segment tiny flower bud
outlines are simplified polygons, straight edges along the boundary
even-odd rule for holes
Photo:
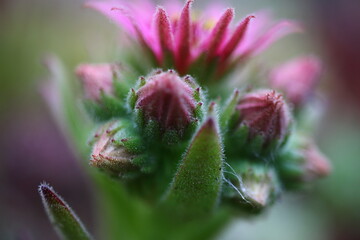
[[[250,168],[240,176],[242,176],[244,188],[244,192],[247,200],[259,207],[264,207],[268,205],[271,201],[273,196],[276,191],[274,180],[275,176],[274,172],[270,169],[262,168]]]
[[[296,106],[303,104],[313,91],[315,86],[319,79],[321,71],[321,64],[320,60],[313,56],[307,56],[295,59],[294,59],[279,66],[272,70],[269,75],[270,83],[273,88],[278,89],[284,92],[286,97],[290,102]]]
[[[139,155],[134,152],[138,152],[138,147],[134,146],[130,143],[128,138],[124,138],[123,127],[120,122],[111,122],[103,125],[95,135],[95,142],[93,146],[90,163],[91,165],[101,169],[111,174],[112,175],[124,177],[125,176],[129,176],[133,173],[138,172],[140,168],[135,163],[138,156]]]
[[[113,95],[113,78],[115,73],[119,71],[119,67],[114,64],[83,64],[78,66],[76,70],[76,74],[79,79],[82,83],[84,91],[85,98],[97,101],[99,101],[101,96],[101,91],[107,95]]]
[[[82,64],[76,68],[76,74],[82,83],[84,91],[84,106],[90,116],[96,121],[106,121],[112,118],[122,116],[127,110],[123,101],[128,91],[129,87],[127,81],[117,81],[116,79],[119,75],[120,65],[112,64]]]
[[[280,175],[285,186],[289,188],[295,188],[300,186],[304,183],[310,182],[326,176],[331,172],[331,165],[327,157],[323,155],[315,144],[311,140],[302,138],[301,137],[295,145],[290,147],[287,152],[283,153],[280,157],[278,165]]]
[[[275,141],[277,146],[282,143],[287,133],[290,121],[290,116],[288,108],[281,95],[272,90],[261,90],[256,92],[247,94],[238,102],[237,109],[240,113],[239,120],[239,126],[245,126],[248,130],[248,136],[250,140],[261,137],[264,146],[272,145]]]
[[[279,187],[275,172],[271,167],[247,162],[243,162],[243,163],[237,166],[236,170],[230,169],[235,173],[225,177],[230,177],[226,181],[230,187],[225,188],[227,192],[225,194],[237,203],[249,203],[252,207],[261,208],[265,207],[270,204],[279,193]]]
[[[188,85],[184,79],[180,78],[178,74],[174,71],[170,70],[167,72],[156,73],[147,78],[145,85],[139,88],[137,92],[137,100],[135,104],[135,107],[140,110],[143,115],[145,123],[152,120],[157,122],[163,130],[174,130],[182,132],[189,124],[195,120],[195,112],[197,104],[196,100],[194,99],[194,95],[199,94],[192,87]]]
[[[302,150],[305,162],[304,166],[306,171],[303,177],[303,180],[307,181],[311,181],[319,178],[327,176],[331,171],[331,166],[329,161],[325,155],[321,153],[319,149],[314,144],[310,143]]]

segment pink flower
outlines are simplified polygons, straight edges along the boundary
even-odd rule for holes
[[[287,133],[290,122],[290,114],[287,105],[280,94],[277,93],[273,90],[261,90],[256,92],[247,94],[239,101],[237,108],[240,113],[240,124],[243,124],[249,128],[249,135],[252,139],[257,136],[262,136],[265,143],[269,143],[275,140],[281,142]]]
[[[77,77],[80,79],[83,85],[85,98],[90,99],[97,101],[100,101],[101,91],[105,94],[111,95],[113,92],[113,78],[115,73],[119,71],[118,65],[113,64],[82,64],[77,67],[76,72]]]
[[[275,88],[284,92],[288,100],[296,106],[301,105],[309,96],[313,92],[314,88],[320,77],[321,69],[322,69],[321,62],[319,59],[313,56],[305,56],[294,59],[279,66],[272,70],[269,76],[271,86]]]
[[[212,63],[216,62],[218,76],[222,74],[244,59],[259,53],[280,37],[299,28],[292,21],[281,21],[268,28],[269,20],[263,21],[264,15],[257,16],[258,20],[252,15],[246,17],[233,27],[231,23],[234,17],[234,9],[230,8],[221,13],[218,6],[212,4],[196,17],[191,12],[191,6],[194,0],[187,0],[183,8],[177,1],[173,0],[166,3],[167,10],[162,7],[157,7],[151,2],[147,0],[138,1],[134,0],[130,1],[121,0],[115,1],[90,1],[85,5],[103,13],[126,31],[132,38],[136,39],[147,49],[152,53],[157,62],[157,66],[163,67],[169,65],[167,61],[171,61],[171,65],[182,75],[189,72],[189,68],[196,66],[203,68],[210,67]]]
[[[193,96],[195,91],[175,72],[171,70],[167,72],[156,73],[148,78],[144,86],[139,89],[136,93],[138,97],[136,104],[136,108],[140,109],[143,113],[146,120],[156,120],[162,127],[166,129],[170,128],[178,130],[184,129],[190,122],[194,120],[194,113],[196,106],[196,102]]]

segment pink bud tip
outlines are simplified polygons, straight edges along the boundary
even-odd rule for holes
[[[288,129],[290,121],[290,117],[288,108],[281,95],[277,93],[273,90],[261,90],[256,92],[247,94],[239,101],[237,108],[240,112],[240,124],[246,125],[249,129],[250,137],[255,137],[256,135],[260,135],[264,137],[265,142],[269,143],[270,141],[275,140],[283,140]]]
[[[319,149],[317,148],[315,144],[309,143],[309,144],[305,146],[302,152],[305,160],[305,166],[306,172],[303,178],[304,178],[305,181],[310,181],[319,178],[327,176],[331,171],[331,165],[329,161],[325,155],[321,153]]]
[[[113,88],[113,77],[115,73],[119,71],[119,67],[114,64],[83,64],[78,66],[76,70],[76,74],[79,79],[82,83],[84,91],[85,98],[94,100],[99,102],[101,91],[102,91],[106,94],[112,94]]]
[[[298,105],[304,102],[309,96],[313,91],[315,86],[319,79],[321,71],[321,63],[319,59],[313,56],[307,56],[294,59],[279,66],[272,71],[269,76],[272,87],[276,88],[284,92],[287,98],[292,104]]]
[[[136,104],[136,108],[142,110],[146,119],[152,119],[158,121],[163,128],[172,128],[180,130],[187,126],[193,119],[193,114],[196,107],[195,101],[193,98],[193,90],[175,71],[169,72],[156,73],[148,78],[146,84],[137,91],[138,98]]]

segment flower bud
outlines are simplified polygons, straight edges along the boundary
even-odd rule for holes
[[[95,142],[93,146],[90,163],[93,166],[101,169],[110,174],[115,176],[128,177],[133,175],[140,171],[140,167],[137,161],[141,158],[139,154],[141,151],[140,143],[128,136],[126,138],[127,132],[123,129],[127,127],[117,121],[113,122],[107,123],[101,127],[95,135]]]
[[[76,68],[76,74],[82,83],[84,91],[84,105],[86,110],[93,119],[97,121],[105,121],[115,117],[123,116],[127,110],[123,101],[129,88],[127,81],[117,81],[116,78],[119,74],[120,66],[115,64],[82,64]]]
[[[302,151],[305,161],[305,162],[304,166],[306,171],[302,179],[305,181],[310,181],[323,177],[327,176],[331,171],[331,166],[329,161],[326,156],[322,153],[320,151],[316,145],[309,143]]]
[[[107,95],[113,95],[113,78],[115,74],[119,72],[119,67],[115,64],[80,64],[76,69],[76,74],[79,79],[82,83],[84,91],[85,98],[90,99],[96,101],[100,101],[101,96],[101,92]]]
[[[276,175],[274,171],[271,167],[247,162],[242,162],[244,163],[240,164],[234,169],[231,168],[231,175],[225,176],[227,181],[228,185],[225,189],[225,195],[232,200],[236,204],[243,203],[247,203],[251,206],[257,208],[263,208],[269,205],[279,193],[279,186]]]
[[[329,161],[326,156],[324,156],[318,148],[310,139],[298,139],[298,141],[295,145],[290,147],[287,152],[283,153],[280,157],[279,166],[279,172],[283,182],[286,187],[290,188],[298,187],[305,183],[310,182],[326,176],[331,172],[331,165]]]
[[[279,146],[284,140],[289,128],[290,120],[290,116],[287,104],[286,104],[281,95],[272,90],[261,90],[256,92],[247,94],[238,102],[237,109],[240,114],[238,124],[238,128],[245,127],[247,131],[247,138],[252,141],[260,139],[262,147],[265,147],[274,145]]]
[[[276,89],[283,91],[285,95],[290,102],[296,106],[303,104],[306,100],[312,93],[316,84],[320,78],[321,68],[321,63],[319,59],[313,56],[306,56],[304,57],[296,58],[277,67],[270,72],[269,77],[271,86]]]
[[[188,126],[196,121],[197,115],[197,106],[202,104],[195,99],[199,94],[199,88],[195,89],[191,87],[195,83],[190,81],[189,77],[181,78],[179,76],[175,71],[170,70],[166,72],[159,71],[151,75],[145,80],[144,85],[139,88],[136,93],[136,97],[135,108],[139,110],[143,118],[145,125],[152,121],[156,122],[162,131],[174,130],[177,132],[182,133],[186,128]]]

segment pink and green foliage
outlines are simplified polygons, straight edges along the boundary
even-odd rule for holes
[[[317,80],[321,64],[314,58],[299,59],[272,71],[266,84],[260,89],[245,90],[247,85],[238,85],[235,89],[226,84],[230,77],[229,73],[249,61],[251,57],[260,53],[285,34],[299,30],[298,24],[288,20],[273,23],[262,14],[249,15],[233,27],[234,9],[230,8],[223,11],[214,5],[207,8],[200,14],[192,10],[193,0],[187,0],[183,6],[174,0],[166,2],[164,7],[155,7],[151,1],[91,1],[85,5],[101,12],[126,31],[135,46],[141,46],[141,51],[124,50],[124,55],[141,55],[140,61],[125,61],[120,64],[81,64],[75,72],[83,87],[84,111],[78,111],[76,104],[58,93],[57,106],[51,109],[68,115],[61,120],[69,129],[77,146],[84,146],[85,140],[72,124],[93,121],[94,133],[84,127],[82,133],[90,137],[91,149],[83,157],[89,160],[93,175],[102,192],[105,220],[104,227],[110,239],[157,239],[168,239],[170,235],[177,239],[207,239],[213,237],[231,218],[248,213],[258,213],[274,204],[280,195],[287,190],[308,186],[313,180],[327,175],[331,168],[329,162],[312,141],[308,130],[301,129],[303,117],[293,111],[305,106]],[[48,202],[61,198],[46,198],[51,191],[42,184],[39,191],[51,220],[56,212]],[[55,219],[77,219],[67,206]],[[72,234],[66,229],[59,227],[60,235]],[[55,84],[52,91],[68,92],[69,88],[57,89]],[[83,229],[79,222],[73,221],[75,230]],[[145,65],[146,61],[152,61],[152,66]],[[91,119],[80,113],[87,112]],[[141,66],[145,73],[136,70]],[[293,85],[300,86],[294,90]]]

